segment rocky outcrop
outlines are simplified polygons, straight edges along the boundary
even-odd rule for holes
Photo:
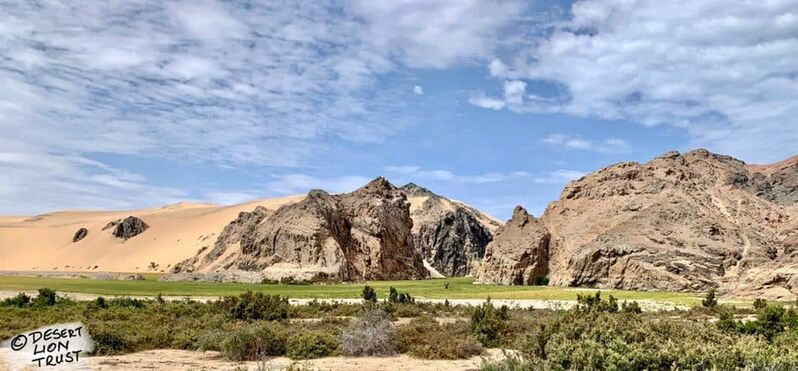
[[[462,203],[445,198],[413,183],[409,183],[399,189],[407,196],[410,203],[411,217],[413,221],[412,233],[415,246],[419,249],[423,257],[436,271],[445,276],[460,276],[473,275],[484,255],[486,246],[493,238],[493,232],[502,225],[491,217]]]
[[[570,183],[562,193],[560,199],[550,204],[542,218],[552,235],[550,269],[551,283],[558,285],[653,290],[702,291],[714,286],[733,295],[754,295],[775,298],[791,298],[798,293],[798,255],[792,245],[796,215],[792,206],[796,202],[795,163],[775,168],[748,166],[739,160],[701,150],[686,153],[669,152],[645,164],[626,162],[607,167]]]
[[[171,271],[173,273],[193,273],[201,259],[202,264],[207,265],[217,265],[218,270],[220,261],[224,267],[224,258],[235,254],[235,250],[238,249],[243,238],[247,238],[253,236],[257,226],[272,212],[264,207],[259,206],[250,212],[240,212],[237,218],[224,227],[215,242],[212,249],[208,251],[202,251],[197,255],[189,259],[176,264]]]
[[[79,228],[75,233],[73,236],[72,242],[75,243],[81,240],[87,236],[88,232],[89,231],[85,228]]]
[[[201,273],[207,279],[226,281],[255,281],[259,279],[276,280],[291,278],[297,280],[324,280],[347,281],[405,279],[425,278],[428,274],[420,255],[414,246],[411,234],[412,223],[406,196],[383,178],[377,178],[365,186],[349,194],[332,195],[320,190],[312,190],[303,201],[280,208],[268,217],[256,210],[249,215],[242,214],[225,229],[210,252],[180,263],[173,273],[190,273],[187,278],[197,278]],[[229,249],[237,243],[237,248]]]
[[[476,276],[477,283],[513,285],[533,285],[542,283],[548,272],[550,234],[541,221],[528,214],[524,208],[517,206],[510,221],[498,229],[494,239],[487,247],[487,251]]]
[[[132,238],[142,233],[150,227],[140,218],[133,216],[128,216],[127,218],[110,222],[102,230],[113,228],[112,234],[116,237],[125,240]]]

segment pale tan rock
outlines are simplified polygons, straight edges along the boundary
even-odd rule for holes
[[[629,162],[612,165],[570,183],[562,193],[560,199],[550,204],[542,218],[552,235],[550,270],[551,283],[556,285],[655,290],[702,291],[714,286],[732,295],[790,298],[798,294],[798,254],[795,250],[795,191],[794,173],[798,167],[795,161],[767,172],[727,156],[715,155],[703,149],[682,154],[670,152],[644,164]]]
[[[550,234],[541,221],[528,214],[524,208],[517,206],[514,210],[512,218],[503,226],[498,229],[494,239],[487,247],[487,251],[476,276],[477,283],[492,284],[504,284],[533,285],[538,283],[548,272]]]
[[[406,196],[383,178],[378,178],[352,193],[332,195],[320,190],[312,190],[302,201],[284,206],[267,216],[267,211],[243,213],[222,232],[213,250],[201,257],[197,256],[180,263],[173,272],[183,275],[165,277],[166,280],[183,279],[207,279],[219,281],[257,282],[263,280],[280,280],[289,278],[297,280],[322,280],[343,281],[417,279],[427,277],[429,273],[423,264],[420,253],[415,248],[411,234],[412,223]]]

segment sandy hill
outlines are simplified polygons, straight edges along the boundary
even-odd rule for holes
[[[250,211],[259,206],[274,210],[284,205],[301,201],[305,196],[291,196],[280,198],[262,200],[230,206],[219,206],[207,204],[181,203],[155,208],[119,211],[62,211],[30,217],[0,217],[0,270],[145,272],[154,271],[148,267],[152,261],[159,265],[156,271],[166,270],[176,263],[196,253],[199,249],[212,243],[219,232],[242,211]],[[115,237],[110,229],[102,230],[108,223],[134,215],[144,221],[149,227],[142,233],[126,240]],[[82,240],[73,243],[73,237],[80,228],[86,228],[88,233]]]

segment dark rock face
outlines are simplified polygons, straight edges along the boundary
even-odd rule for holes
[[[407,196],[411,204],[411,216],[413,220],[413,238],[416,246],[421,252],[424,258],[441,274],[447,276],[464,276],[476,273],[477,268],[485,253],[485,248],[493,238],[491,230],[499,227],[499,223],[486,216],[477,210],[460,203],[445,198],[415,184],[410,183],[400,188]]]
[[[134,216],[129,216],[122,220],[113,221],[107,224],[102,230],[113,228],[112,234],[116,237],[126,240],[142,233],[150,227],[141,219]]]
[[[186,265],[192,265],[194,271],[217,280],[232,280],[281,279],[290,277],[299,280],[327,280],[346,281],[412,279],[428,277],[428,273],[411,237],[412,222],[406,197],[396,188],[383,178],[377,178],[365,186],[349,194],[332,195],[320,190],[312,190],[305,199],[295,204],[284,206],[267,216],[257,210],[247,215],[242,214],[225,229],[213,250],[203,258],[181,263],[181,271],[188,272]],[[232,254],[225,254],[223,246],[228,246],[237,239],[240,247]]]
[[[88,232],[89,231],[85,228],[79,228],[75,233],[73,237],[72,242],[75,243],[81,240],[87,236]]]
[[[510,221],[498,230],[493,241],[488,245],[486,253],[477,273],[477,282],[488,284],[523,285],[534,285],[539,283],[548,273],[550,234],[541,221],[528,214],[524,208],[517,206]]]

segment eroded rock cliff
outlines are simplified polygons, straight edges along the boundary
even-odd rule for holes
[[[541,221],[528,214],[524,208],[517,206],[514,210],[512,218],[503,226],[499,228],[493,241],[487,246],[487,250],[477,273],[477,282],[487,284],[524,285],[533,285],[542,283],[548,272],[550,234]]]

